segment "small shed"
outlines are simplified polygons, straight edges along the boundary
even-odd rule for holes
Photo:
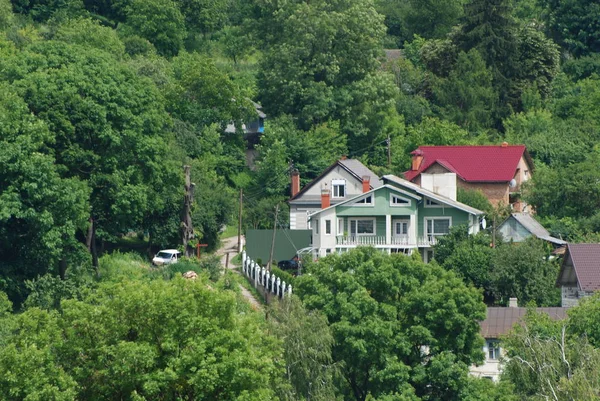
[[[556,248],[565,246],[568,242],[551,236],[549,232],[537,221],[528,213],[512,213],[504,222],[499,225],[497,231],[501,233],[505,241],[523,242],[528,238],[532,236],[550,243]]]

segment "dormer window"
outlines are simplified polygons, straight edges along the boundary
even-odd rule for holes
[[[332,180],[332,197],[335,198],[342,198],[346,196],[346,191],[345,189],[346,185],[346,181],[337,179],[336,180]]]
[[[392,206],[396,206],[400,207],[405,206],[410,206],[411,202],[410,200],[396,195],[391,194],[390,199],[390,205]]]

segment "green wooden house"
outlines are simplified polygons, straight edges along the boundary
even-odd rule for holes
[[[479,232],[480,218],[483,212],[461,203],[450,197],[429,190],[393,175],[383,176],[384,185],[323,209],[311,215],[314,258],[322,257],[334,252],[344,252],[358,246],[372,246],[389,253],[411,253],[418,250],[427,263],[433,256],[431,248],[438,237],[447,234],[452,226],[463,225],[473,234]],[[323,204],[327,206],[329,193],[327,188],[322,189]],[[439,191],[447,195],[447,191]]]

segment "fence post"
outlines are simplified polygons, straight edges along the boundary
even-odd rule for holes
[[[275,286],[274,288],[275,284],[276,277],[273,273],[273,275],[271,275],[271,279],[270,292],[273,293],[275,292]]]
[[[258,270],[259,266],[255,263],[257,262],[253,262],[253,267],[254,275],[253,280],[254,278],[254,284],[255,288],[257,288],[258,274]]]
[[[291,296],[292,292],[292,285],[290,284],[288,284],[288,296]]]
[[[265,288],[267,291],[267,293],[269,289],[269,285],[270,277],[271,275],[269,271],[267,271],[266,274],[265,284]]]
[[[276,282],[276,291],[275,293],[278,297],[280,293],[280,287],[281,281],[279,277],[277,277]]]
[[[286,282],[284,281],[283,280],[282,285],[281,298],[283,299],[285,295],[286,290],[287,286],[286,288]]]

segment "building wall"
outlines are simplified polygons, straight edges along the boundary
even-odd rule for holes
[[[418,205],[417,232],[417,236],[420,238],[425,236],[426,231],[424,226],[426,217],[451,217],[451,226],[464,225],[468,226],[472,225],[472,219],[470,219],[470,214],[464,211],[449,206],[435,207],[425,207],[425,199]]]
[[[573,307],[578,305],[579,301],[583,298],[588,297],[593,295],[593,291],[585,291],[581,290],[576,286],[561,286],[561,307]]]
[[[509,187],[507,182],[501,183],[474,183],[466,182],[460,179],[457,180],[458,187],[468,190],[479,190],[483,193],[493,206],[497,206],[501,202],[505,205],[509,205]]]
[[[303,194],[297,200],[302,200],[305,196],[311,198],[318,198],[319,200],[313,204],[290,204],[290,229],[308,229],[307,216],[317,211],[321,210],[320,201],[321,191],[325,182],[330,192],[330,199],[332,204],[351,198],[362,193],[362,180],[359,180],[342,167],[336,166]],[[332,181],[340,179],[346,180],[346,193],[344,197],[340,198],[333,198]]]

